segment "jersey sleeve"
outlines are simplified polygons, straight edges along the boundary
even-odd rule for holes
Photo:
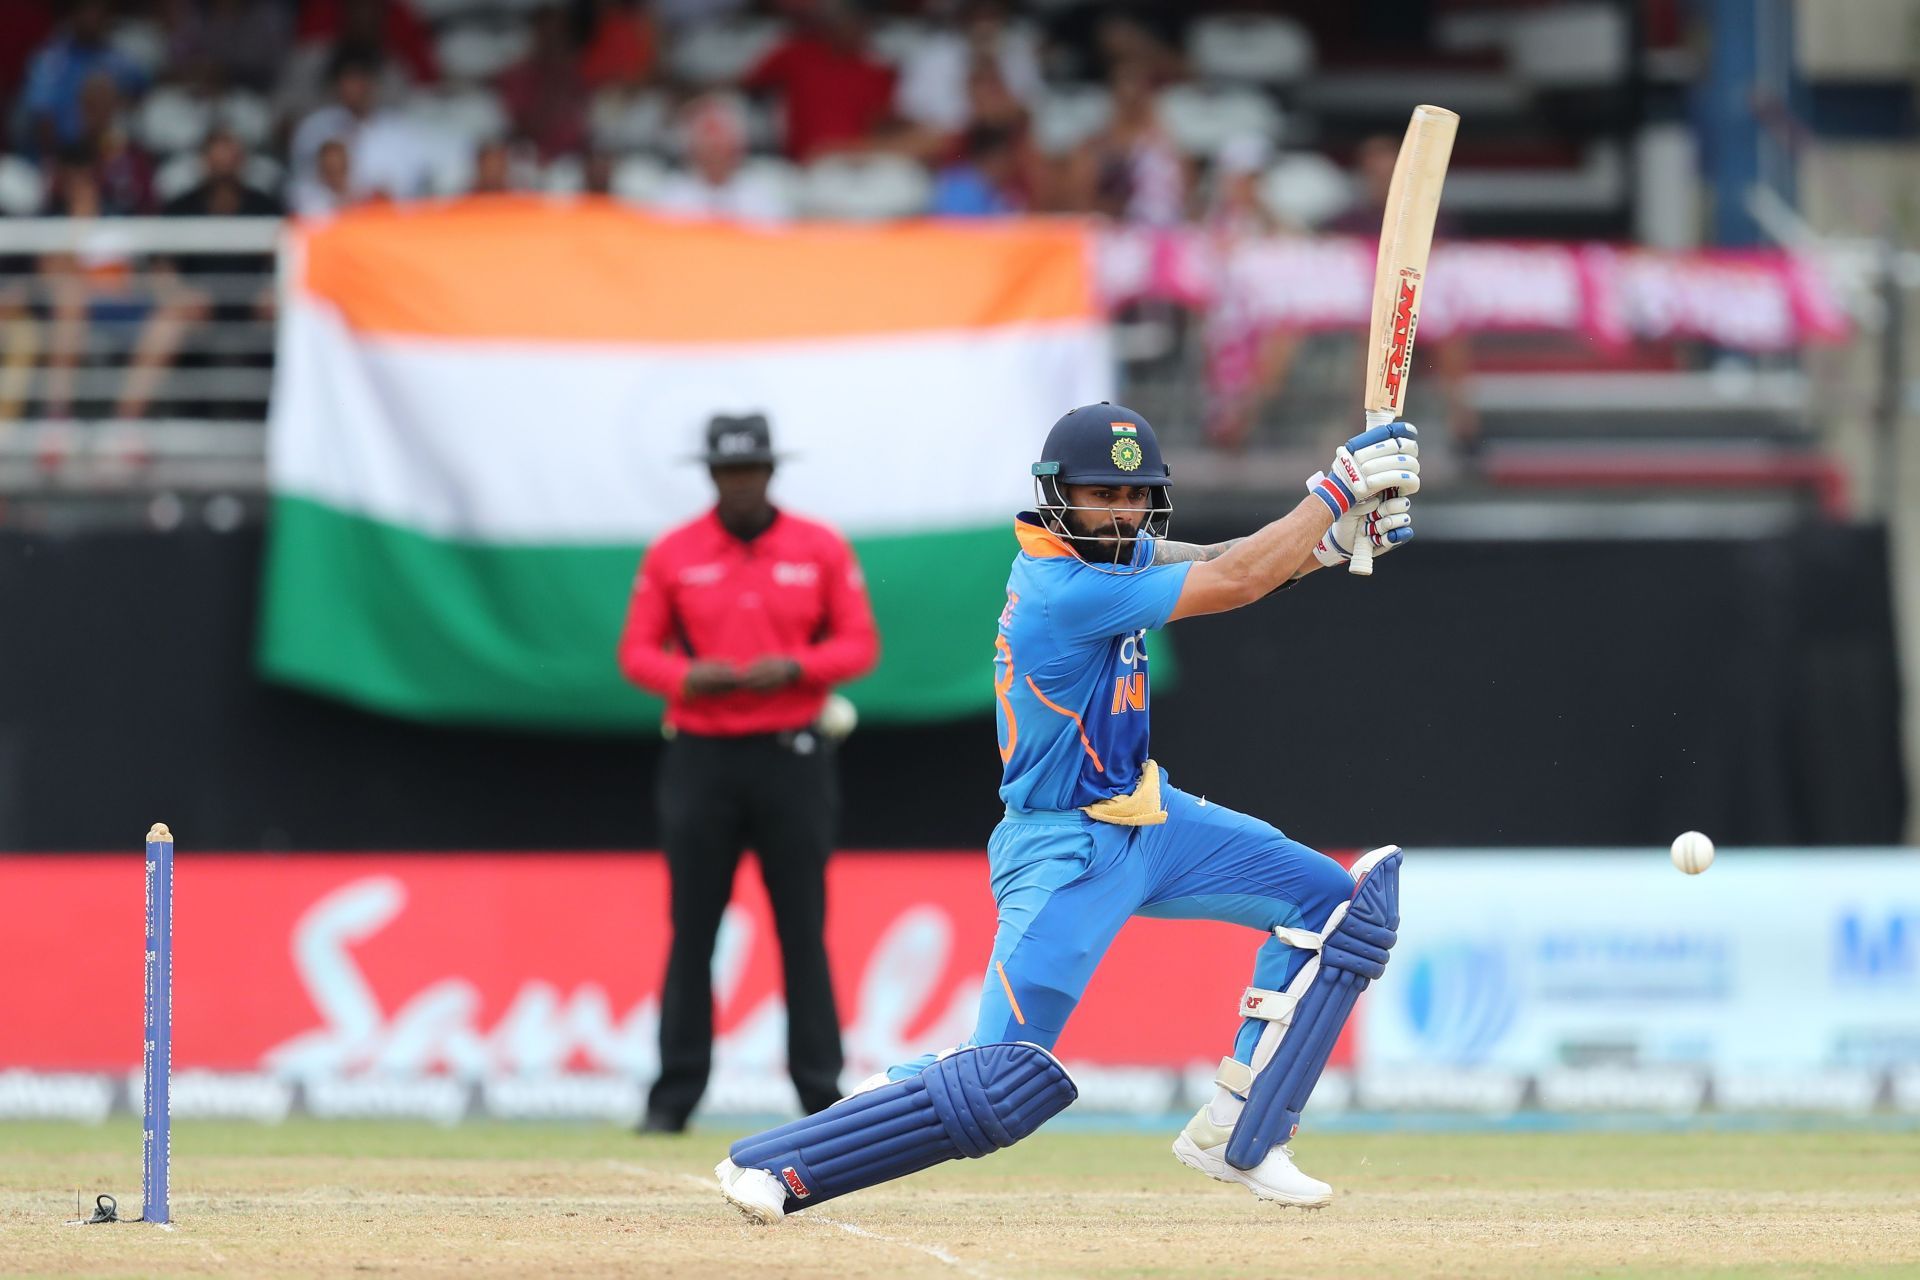
[[[1142,629],[1163,627],[1175,609],[1193,561],[1147,567],[1129,572],[1103,572],[1089,567],[1081,569],[1050,593],[1047,604],[1048,620],[1061,640],[1077,645],[1097,642]]]

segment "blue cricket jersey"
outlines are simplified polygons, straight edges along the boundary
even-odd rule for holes
[[[1138,539],[1131,567],[1088,565],[1031,513],[1022,513],[1015,526],[1021,549],[1013,564],[995,643],[996,712],[1003,771],[1000,798],[1016,811],[1077,809],[1133,790],[1148,754],[1150,697],[1145,631],[1164,625],[1176,606],[1192,562],[1153,566],[1153,540]]]

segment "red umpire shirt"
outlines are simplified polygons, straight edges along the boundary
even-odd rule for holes
[[[621,669],[632,682],[667,700],[666,722],[677,730],[703,736],[736,736],[796,730],[815,721],[832,686],[865,674],[877,661],[878,641],[859,565],[846,541],[826,525],[777,510],[772,525],[747,542],[729,533],[712,510],[666,534],[648,550],[637,577],[619,650]],[[740,691],[685,700],[681,691],[692,660],[728,661],[740,667],[764,656],[792,658],[802,671],[796,682],[771,692]]]

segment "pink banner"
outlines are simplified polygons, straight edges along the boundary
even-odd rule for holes
[[[1851,325],[1830,284],[1811,262],[1777,251],[1675,253],[1598,244],[1456,242],[1435,246],[1421,320],[1422,333],[1517,331],[1580,333],[1610,346],[1632,340],[1703,340],[1741,351],[1770,352],[1845,339]],[[1152,297],[1228,314],[1248,328],[1359,329],[1368,322],[1375,251],[1373,241],[1349,237],[1221,238],[1200,229],[1108,232],[1100,244],[1100,280],[1111,306]]]

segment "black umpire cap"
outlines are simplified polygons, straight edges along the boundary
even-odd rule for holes
[[[740,415],[715,414],[706,427],[706,452],[697,459],[710,466],[772,465],[786,456],[772,451],[769,420],[762,412]]]

